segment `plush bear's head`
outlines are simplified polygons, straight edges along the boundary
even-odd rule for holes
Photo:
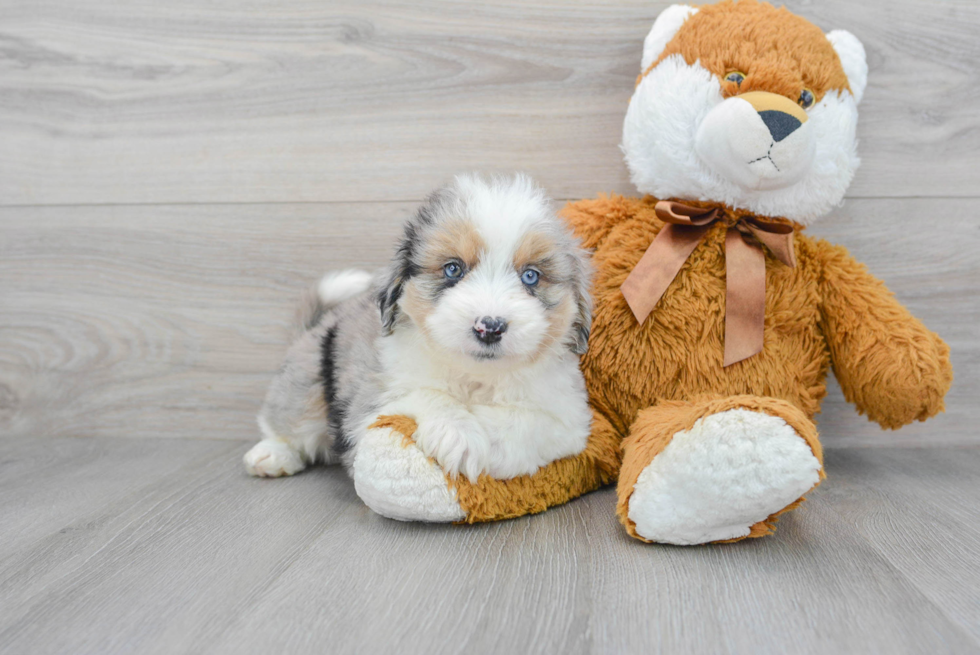
[[[767,216],[781,216],[806,225],[840,203],[859,163],[856,151],[857,108],[867,83],[867,66],[863,46],[853,35],[840,29],[827,34],[801,17],[755,0],[726,1],[701,7],[674,5],[660,14],[644,43],[642,71],[625,119],[622,148],[637,190],[660,198],[714,201]]]

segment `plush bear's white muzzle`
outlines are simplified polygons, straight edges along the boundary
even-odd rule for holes
[[[814,159],[815,146],[806,112],[787,98],[769,92],[750,92],[726,99],[710,111],[697,129],[695,148],[698,155],[711,169],[731,182],[746,189],[765,190],[785,188],[801,180],[809,170]]]

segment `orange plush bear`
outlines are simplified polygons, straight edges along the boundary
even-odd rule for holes
[[[821,448],[813,418],[824,395],[827,370],[832,366],[848,400],[884,428],[893,429],[940,412],[952,378],[947,346],[895,300],[885,287],[842,248],[804,236],[804,227],[840,203],[858,165],[855,132],[858,107],[868,76],[861,42],[845,31],[823,32],[803,18],[754,0],[698,6],[675,5],[661,13],[645,41],[641,73],[625,119],[622,145],[633,182],[646,198],[605,197],[573,203],[563,212],[587,247],[595,250],[594,320],[589,350],[582,363],[594,413],[593,434],[585,453],[552,464],[533,475],[509,480],[446,480],[465,522],[492,520],[539,511],[618,479],[618,515],[630,535],[649,542],[692,544],[762,536],[771,532],[777,516],[793,508],[823,477]],[[378,423],[410,435],[414,428],[407,419],[389,418]]]

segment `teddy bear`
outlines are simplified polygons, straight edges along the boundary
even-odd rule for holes
[[[586,247],[594,250],[594,315],[589,347],[581,362],[594,419],[586,451],[511,480],[450,478],[410,447],[415,425],[406,417],[380,417],[372,432],[402,448],[398,461],[371,461],[402,487],[388,487],[382,503],[398,505],[399,517],[474,523],[536,513],[607,484],[617,483],[617,515],[628,534],[642,541],[682,545],[735,541],[772,534],[779,516],[795,508],[824,477],[822,451],[814,419],[825,392],[825,377],[832,366],[846,399],[883,428],[894,429],[939,413],[952,380],[948,346],[893,298],[892,294],[843,248],[807,236],[804,228],[840,204],[859,164],[856,149],[857,108],[868,82],[864,48],[854,35],[839,29],[826,34],[802,17],[755,0],[724,1],[710,6],[673,5],[659,15],[644,42],[641,71],[626,113],[621,145],[633,184],[645,197],[602,196],[569,204],[562,212]]]

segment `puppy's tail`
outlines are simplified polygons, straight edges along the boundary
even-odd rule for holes
[[[316,285],[305,292],[297,309],[294,324],[297,334],[311,329],[318,325],[324,314],[336,305],[365,291],[370,287],[373,279],[370,273],[355,269],[346,269],[325,274]]]

